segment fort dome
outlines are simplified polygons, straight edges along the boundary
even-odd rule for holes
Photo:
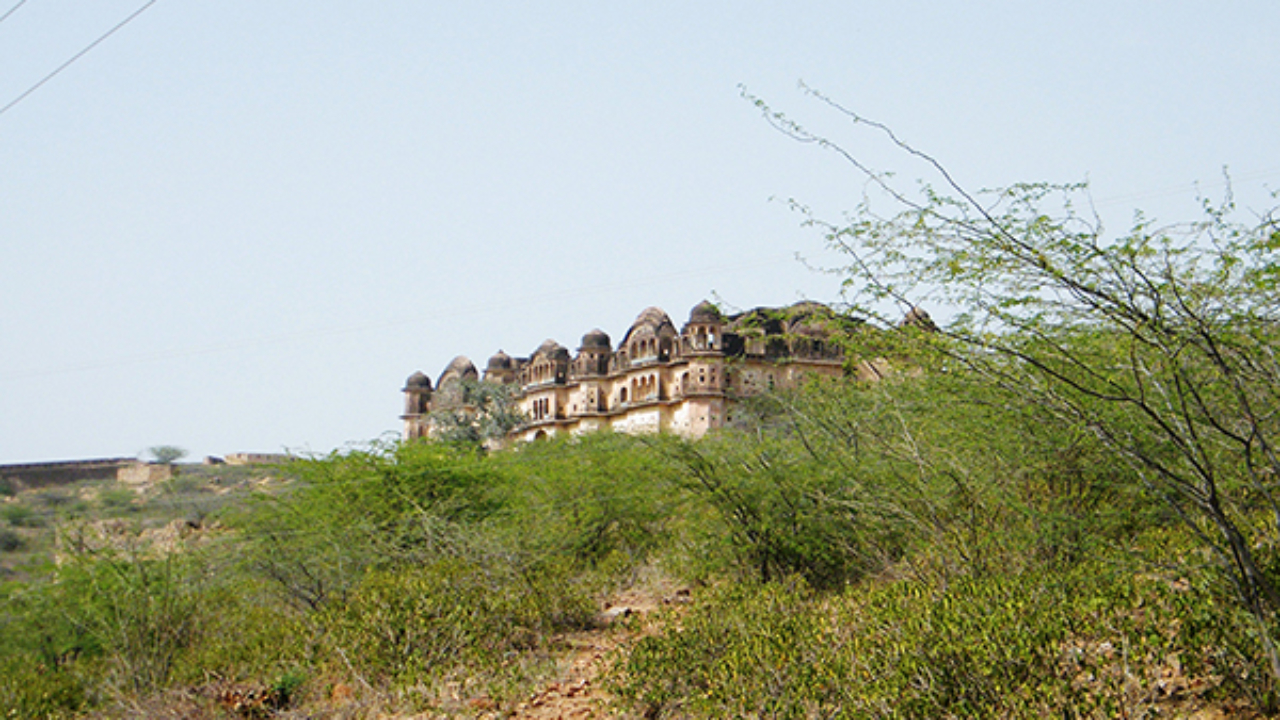
[[[508,370],[512,368],[513,362],[511,357],[501,350],[500,350],[490,358],[487,363],[487,372]]]
[[[689,319],[689,323],[707,324],[712,323],[723,323],[723,317],[717,307],[708,301],[704,300],[693,308],[690,313]]]
[[[428,377],[419,370],[410,376],[406,381],[406,390],[431,390],[431,383]]]
[[[655,307],[649,307],[643,311],[632,325],[633,330],[640,327],[650,327],[656,329],[664,324],[671,325],[672,323],[668,315],[661,308]]]
[[[451,381],[472,380],[478,379],[478,373],[474,365],[471,360],[464,356],[457,356],[448,365],[438,381],[437,386],[442,386],[447,382]]]
[[[589,332],[583,336],[581,345],[583,349],[603,349],[607,350],[611,348],[611,339],[605,332],[597,328]]]
[[[927,312],[918,307],[912,307],[905,317],[902,323],[903,326],[920,328],[930,331],[937,331],[937,326]]]
[[[668,315],[662,309],[655,307],[649,307],[639,315],[628,331],[622,342],[624,346],[634,339],[666,336],[673,337],[677,335],[673,324]]]
[[[536,358],[541,357],[545,357],[551,359],[568,359],[569,355],[568,350],[557,342],[551,339],[546,339],[538,348],[534,353],[532,357]]]

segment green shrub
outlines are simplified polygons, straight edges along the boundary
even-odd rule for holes
[[[169,479],[163,482],[160,486],[162,493],[169,495],[184,495],[209,491],[208,480],[200,475],[183,473],[184,474],[175,474]]]
[[[325,659],[316,657],[315,626],[303,615],[275,598],[258,578],[248,577],[232,568],[223,568],[216,585],[205,589],[198,597],[203,613],[198,635],[187,649],[176,658],[173,677],[176,682],[199,684],[211,675],[260,683],[274,680],[298,668],[323,663]]]
[[[46,665],[37,657],[24,653],[0,656],[0,718],[41,719],[68,718],[76,717],[90,705],[89,690],[85,685],[85,679],[66,667],[52,668]]]
[[[1206,584],[1117,570],[1114,565],[1089,563],[1070,571],[1042,572],[1015,571],[930,580],[918,578],[870,583],[837,595],[821,595],[793,581],[725,586],[708,591],[678,622],[678,629],[640,640],[612,680],[624,699],[656,716],[711,718],[755,716],[786,717],[1106,717],[1142,715],[1176,686],[1209,698],[1222,691],[1253,698],[1258,707],[1267,707],[1264,647],[1248,633],[1248,614],[1224,624]]]
[[[533,443],[493,456],[491,462],[503,469],[505,478],[502,512],[492,525],[511,543],[539,557],[559,557],[598,568],[607,557],[615,573],[642,563],[655,551],[671,543],[677,534],[678,518],[688,512],[688,496],[681,492],[669,463],[639,438],[604,432],[576,438],[562,438]]]
[[[48,490],[38,493],[35,497],[38,503],[48,508],[57,508],[71,504],[75,500],[75,496],[71,493],[55,490]]]
[[[440,561],[421,568],[370,573],[344,604],[327,607],[319,620],[332,634],[332,640],[362,675],[396,686],[443,678],[451,673],[470,678],[498,678],[519,668],[511,658],[543,648],[552,631],[581,628],[589,624],[594,608],[588,597],[567,577],[552,573],[524,573],[496,564],[478,565],[460,561]]]
[[[760,584],[742,583],[722,585],[709,591],[688,614],[678,620],[679,630],[645,638],[636,644],[613,680],[621,697],[645,708],[645,717],[828,717],[837,715],[848,700],[849,659],[829,649],[830,632],[820,610],[819,597],[800,580]]]
[[[137,497],[136,493],[130,489],[126,488],[113,488],[104,490],[99,493],[98,499],[105,510],[110,511],[128,510],[137,509],[133,502]]]
[[[17,532],[9,528],[0,528],[0,552],[14,552],[22,549],[26,544],[24,538]]]
[[[656,444],[679,470],[682,487],[713,512],[714,535],[709,543],[745,576],[765,581],[799,574],[814,587],[838,587],[880,567],[902,554],[904,526],[889,497],[872,497],[868,492],[870,475],[860,469],[841,466],[812,455],[801,443],[765,434],[724,434],[696,442],[664,437]]]
[[[193,557],[168,556],[158,559],[135,556],[107,554],[77,558],[59,568],[55,581],[41,588],[42,594],[34,599],[35,622],[57,633],[64,650],[52,649],[51,653],[85,653],[101,655],[108,667],[108,682],[119,692],[146,693],[167,683],[180,656],[197,641],[203,617],[200,568]]]
[[[296,488],[280,496],[258,495],[248,511],[227,519],[243,531],[247,540],[244,556],[255,573],[273,582],[288,600],[300,608],[315,610],[331,600],[342,601],[370,568],[387,568],[425,563],[470,552],[472,528],[498,510],[495,488],[503,483],[498,471],[473,450],[423,442],[383,445],[289,464],[288,471],[296,477]]]
[[[23,504],[7,504],[0,507],[0,515],[11,525],[15,527],[42,527],[46,524],[44,517],[28,506]]]

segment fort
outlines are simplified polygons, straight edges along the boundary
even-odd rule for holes
[[[409,377],[404,387],[403,435],[406,440],[432,436],[434,413],[463,408],[467,402],[465,390],[468,383],[496,383],[507,387],[524,420],[506,439],[533,440],[551,435],[608,429],[629,433],[665,431],[696,438],[731,421],[735,400],[771,389],[793,387],[810,376],[877,378],[883,373],[882,362],[850,356],[846,341],[866,325],[817,302],[803,302],[782,308],[759,308],[729,316],[705,300],[692,309],[687,320],[679,330],[665,312],[655,306],[642,311],[615,348],[607,334],[598,328],[584,335],[575,354],[551,339],[544,342],[528,358],[514,358],[501,351],[489,358],[482,377],[470,359],[460,356],[450,362],[434,385],[420,370]]]

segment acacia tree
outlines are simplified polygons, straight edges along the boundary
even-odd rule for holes
[[[187,455],[187,450],[178,446],[168,445],[159,445],[148,448],[147,453],[156,463],[165,464],[171,464],[179,460]]]
[[[1280,303],[1280,227],[1272,209],[1244,221],[1230,194],[1220,203],[1205,202],[1199,221],[1159,227],[1139,215],[1128,232],[1109,239],[1096,215],[1083,212],[1089,198],[1084,185],[1022,184],[980,192],[967,191],[933,158],[898,138],[888,127],[862,117],[817,92],[808,92],[857,126],[873,130],[941,175],[941,191],[927,185],[906,191],[888,175],[869,168],[843,146],[812,133],[750,96],[771,123],[792,137],[834,151],[866,177],[872,190],[845,223],[828,223],[809,215],[808,222],[822,229],[830,245],[847,256],[845,290],[865,314],[890,304],[910,309],[925,295],[942,299],[960,313],[935,334],[920,337],[953,368],[973,374],[1087,432],[1131,468],[1133,476],[1172,509],[1217,561],[1241,605],[1255,619],[1273,677],[1280,681],[1280,666],[1271,623],[1280,607],[1280,590],[1269,566],[1280,540]],[[892,209],[877,211],[885,199]]]

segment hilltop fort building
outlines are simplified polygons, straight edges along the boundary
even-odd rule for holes
[[[615,348],[607,334],[598,329],[585,334],[576,353],[548,339],[527,358],[513,358],[500,351],[488,360],[482,377],[471,360],[460,356],[451,361],[435,385],[420,371],[409,377],[405,386],[404,439],[431,436],[433,413],[466,404],[463,389],[468,382],[498,383],[512,388],[512,397],[525,420],[507,439],[533,440],[550,435],[607,429],[629,433],[666,431],[695,438],[730,421],[735,399],[777,387],[792,387],[808,376],[877,378],[882,370],[876,362],[851,359],[842,340],[864,325],[819,303],[803,302],[784,308],[760,308],[727,317],[708,301],[693,307],[688,320],[679,331],[665,312],[653,306],[642,312]]]

